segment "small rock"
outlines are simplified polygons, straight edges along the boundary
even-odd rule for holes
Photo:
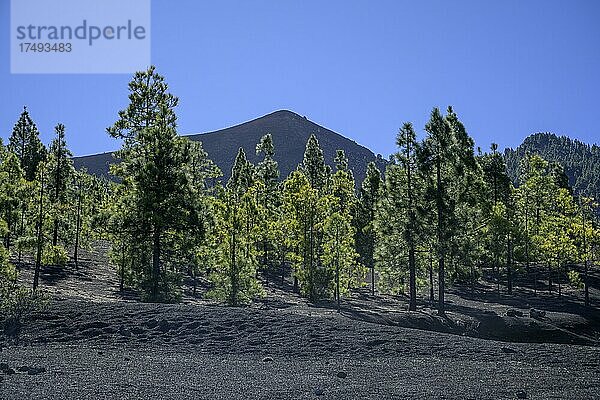
[[[263,358],[262,361],[265,362],[272,362],[273,360],[273,358],[269,356],[267,356]]]
[[[501,349],[504,353],[511,354],[517,353],[517,351],[511,348],[507,347],[502,347]]]
[[[516,397],[519,399],[527,399],[527,394],[525,390],[520,390],[516,392]]]
[[[519,310],[511,308],[508,308],[506,312],[506,316],[511,317],[523,317],[523,312]]]
[[[340,378],[345,378],[347,377],[347,373],[343,371],[339,371],[337,374],[337,377]]]
[[[98,355],[102,355],[105,353],[102,351],[98,351]]]
[[[529,314],[531,319],[532,318],[537,319],[541,319],[545,317],[546,313],[544,310],[538,310],[534,308],[531,308]]]
[[[130,361],[130,358],[128,357],[124,357],[124,361]]]
[[[13,369],[11,368],[7,368],[9,369],[3,370],[4,374],[8,375],[12,375],[16,373],[17,372]]]
[[[46,369],[43,367],[30,367],[28,371],[28,375],[38,375],[38,374],[46,372]]]
[[[319,387],[314,390],[314,394],[317,396],[321,396],[324,395],[324,390],[321,388]]]
[[[9,369],[9,365],[6,363],[2,362],[1,364],[0,362],[0,371],[5,371]]]
[[[17,371],[22,372],[28,372],[29,368],[28,366],[21,366],[17,368]]]

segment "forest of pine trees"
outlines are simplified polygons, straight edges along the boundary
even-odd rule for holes
[[[456,283],[474,286],[485,271],[489,271],[500,289],[511,295],[516,277],[530,277],[533,289],[555,291],[560,296],[565,284],[580,289],[588,305],[587,274],[600,249],[597,205],[592,198],[575,195],[562,168],[532,152],[521,157],[514,180],[508,173],[504,157],[493,143],[489,152],[478,151],[454,109],[433,109],[421,140],[411,122],[402,125],[396,137],[397,150],[383,172],[370,162],[363,182],[356,182],[344,152],[339,150],[330,168],[315,135],[309,138],[302,163],[287,178],[279,174],[272,137],[267,131],[255,148],[261,160],[254,166],[240,147],[227,182],[220,181],[221,173],[199,143],[177,135],[177,98],[170,93],[164,78],[152,67],[135,75],[129,85],[129,105],[118,113],[107,133],[121,144],[117,163],[111,168],[112,182],[74,170],[68,145],[69,129],[60,123],[55,126],[55,136],[48,148],[43,145],[28,109],[22,110],[7,144],[0,144],[0,273],[3,298],[10,298],[23,288],[16,286],[18,268],[27,259],[36,266],[31,288],[35,292],[40,286],[40,269],[47,265],[63,266],[72,261],[77,268],[79,250],[103,241],[110,244],[109,256],[122,289],[135,288],[146,302],[178,302],[186,280],[195,290],[200,281],[210,284],[207,296],[237,306],[262,295],[271,281],[289,282],[293,290],[312,301],[332,298],[337,304],[354,289],[367,286],[369,293],[407,294],[410,310],[416,310],[421,293],[444,315],[446,288]]]

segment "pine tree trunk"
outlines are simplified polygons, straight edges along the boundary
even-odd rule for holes
[[[437,231],[438,247],[442,246],[443,238],[442,224],[443,218],[443,209],[441,187],[442,184],[441,179],[441,169],[440,160],[438,159],[436,163],[436,176],[437,186],[436,190],[437,214]],[[443,251],[439,247],[438,249],[438,314],[443,315],[445,314],[444,294],[445,290],[445,282],[444,259]]]
[[[78,258],[79,242],[81,227],[81,192],[79,192],[77,208],[76,230],[75,244],[74,253],[74,257],[75,267],[78,268]]]
[[[587,255],[586,253],[586,258],[584,262],[585,263],[584,270],[584,292],[585,306],[589,308],[590,303],[589,299],[589,295],[588,274],[588,264]]]
[[[281,284],[283,287],[285,280],[285,250],[282,251],[281,262]]]
[[[61,142],[59,139],[59,143],[57,159],[57,165],[55,183],[55,204],[58,204],[59,200],[60,187],[60,177],[61,163],[62,153]],[[59,221],[58,216],[55,215],[54,221],[53,234],[52,245],[57,247],[58,239],[58,233]]]
[[[231,257],[231,272],[230,270],[231,290],[229,302],[233,306],[237,305],[238,291],[237,271],[236,249],[237,245],[236,240],[236,218],[234,214],[231,235],[231,251],[230,249]]]
[[[152,293],[152,300],[157,302],[159,293],[160,267],[160,250],[161,246],[160,237],[160,229],[156,226],[153,236],[152,262],[152,278],[153,282]]]
[[[443,256],[439,258],[438,263],[439,268],[438,275],[438,313],[441,315],[445,315],[445,308],[444,299],[445,289],[444,291],[445,283],[445,271],[444,258]]]
[[[410,273],[409,282],[409,290],[410,294],[409,303],[409,311],[416,311],[416,268],[415,251],[414,247],[411,242],[409,250],[409,275]]]
[[[508,234],[507,247],[507,284],[508,294],[511,295],[512,293],[513,288],[512,275],[512,263],[511,242],[510,233]]]
[[[124,285],[125,265],[125,246],[123,245],[121,249],[122,251],[121,263],[120,280],[119,289],[120,293],[123,293],[124,289]]]
[[[33,291],[37,290],[39,283],[39,279],[41,264],[41,260],[43,245],[43,205],[44,183],[44,173],[43,168],[40,170],[41,178],[40,187],[39,210],[38,224],[37,241],[37,249],[35,269],[33,285]]]
[[[434,288],[433,267],[433,259],[430,252],[429,257],[429,276],[430,296],[430,302],[433,304],[435,300],[434,293]]]
[[[21,212],[20,225],[19,232],[20,236],[23,236],[24,232],[24,228],[25,208],[25,204],[22,205]],[[19,267],[20,269],[20,264],[22,260],[22,251],[21,246],[19,246],[18,251],[18,259]]]
[[[341,309],[340,302],[340,275],[339,256],[340,258],[339,251],[339,243],[336,258],[336,282],[337,306],[337,310],[339,313]]]
[[[585,210],[582,206],[582,214],[583,230],[584,264],[584,303],[587,308],[589,305],[589,299],[588,276],[588,249],[587,245],[586,218]]]
[[[309,281],[310,279],[309,288],[309,296],[311,301],[314,302],[316,299],[315,289],[314,272],[314,263],[313,256],[314,248],[313,250],[314,232],[313,233],[314,225],[314,216],[311,210],[310,224],[309,239],[310,244],[309,265]]]
[[[552,279],[551,266],[550,262],[547,263],[548,273],[548,292],[551,293],[552,291]]]
[[[371,268],[371,293],[373,297],[375,294],[375,275],[374,266],[372,263],[370,270]]]
[[[558,287],[558,294],[560,298],[562,296],[561,285],[562,287],[561,282],[562,278],[561,276],[563,271],[562,270],[560,261],[559,260],[557,267],[558,267],[557,269],[558,277],[557,275]]]
[[[58,227],[59,223],[57,217],[54,221],[53,228],[53,233],[52,244],[53,246],[57,246],[58,238]]]

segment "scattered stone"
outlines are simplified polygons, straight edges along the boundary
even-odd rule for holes
[[[262,361],[265,362],[272,362],[273,360],[273,358],[269,356],[267,356],[263,358]]]
[[[9,369],[9,365],[6,363],[2,362],[1,364],[0,362],[0,371],[5,371]]]
[[[28,375],[38,375],[38,374],[46,372],[46,369],[43,367],[30,367],[28,371]]]
[[[317,396],[321,396],[324,395],[324,390],[322,388],[318,387],[314,390],[314,394]]]
[[[102,355],[105,353],[102,351],[98,351],[98,355]]]
[[[511,354],[517,353],[517,351],[511,348],[507,347],[502,347],[501,349],[504,353]]]
[[[12,375],[16,373],[16,371],[14,369],[10,368],[7,369],[2,371],[4,374],[8,375]]]
[[[506,312],[506,316],[511,317],[523,317],[523,312],[519,310],[511,308],[508,308]]]
[[[130,361],[130,358],[128,357],[124,357],[124,361]]]
[[[534,308],[531,308],[529,314],[531,318],[537,319],[541,319],[545,317],[546,315],[546,311],[542,310],[538,310]]]
[[[337,377],[339,378],[343,378],[342,379],[347,377],[347,373],[344,371],[340,371],[337,373]]]
[[[527,394],[525,390],[518,390],[516,393],[516,397],[519,399],[527,399]]]

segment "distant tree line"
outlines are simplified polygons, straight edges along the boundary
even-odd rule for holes
[[[418,293],[427,288],[430,302],[436,301],[439,313],[444,314],[446,286],[458,281],[474,286],[485,269],[491,269],[496,281],[512,294],[515,276],[531,269],[539,272],[542,265],[549,291],[558,286],[559,296],[565,283],[582,288],[588,305],[588,270],[600,243],[595,200],[573,194],[562,167],[530,152],[520,161],[516,183],[508,175],[504,157],[493,144],[489,153],[479,151],[451,106],[445,114],[434,108],[426,125],[424,138],[419,140],[411,123],[403,124],[396,137],[397,148],[383,174],[373,162],[368,165],[365,180],[357,185],[343,150],[337,151],[334,168],[328,166],[315,135],[309,137],[302,162],[288,177],[280,177],[272,137],[267,131],[255,148],[262,159],[254,166],[240,147],[227,182],[220,182],[221,172],[198,143],[177,135],[176,97],[170,94],[165,79],[152,68],[135,74],[129,85],[129,103],[107,133],[122,143],[110,172],[116,179],[111,182],[74,170],[63,124],[56,125],[54,139],[47,149],[40,141],[36,126],[25,108],[6,146],[0,146],[0,262],[2,282],[14,282],[17,274],[8,257],[18,266],[26,254],[36,263],[32,290],[38,289],[40,268],[44,265],[65,265],[70,259],[77,267],[79,250],[99,239],[110,241],[110,261],[116,266],[121,290],[133,286],[147,302],[175,302],[180,300],[185,279],[195,290],[201,280],[209,284],[208,296],[238,306],[262,295],[269,280],[288,281],[295,291],[313,301],[330,297],[339,303],[353,289],[368,285],[372,296],[379,292],[408,294],[410,311],[417,308]],[[530,283],[537,289],[538,275]]]

